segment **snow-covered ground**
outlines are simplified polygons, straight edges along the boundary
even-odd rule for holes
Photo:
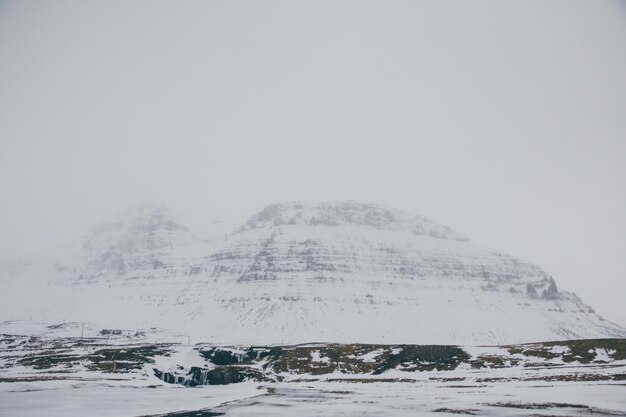
[[[296,416],[379,416],[383,415],[398,416],[409,416],[430,415],[434,412],[451,415],[456,414],[504,416],[523,416],[545,414],[560,416],[609,414],[616,415],[626,415],[626,389],[622,386],[601,386],[587,384],[551,386],[539,386],[535,384],[506,383],[502,384],[464,385],[456,383],[433,382],[420,383],[338,383],[280,384],[270,389],[270,394],[245,400],[237,401],[212,409],[216,412],[225,412],[227,416]]]
[[[183,410],[195,410],[208,407],[213,408],[230,401],[250,398],[260,393],[256,384],[249,383],[194,389],[171,385],[151,388],[109,381],[90,382],[45,381],[47,382],[13,384],[9,383],[0,383],[0,416],[29,417],[130,417],[173,412]]]
[[[601,415],[626,416],[626,340],[615,339],[551,342],[509,346],[336,345],[314,344],[293,346],[253,347],[149,343],[135,335],[113,334],[106,338],[38,338],[23,336],[0,335],[0,416],[31,417],[131,417],[161,415],[172,417],[207,417],[221,413],[227,416],[347,416],[376,415],[413,416],[433,413],[502,416],[578,416]],[[194,375],[194,383],[218,384],[190,387]],[[226,380],[239,381],[238,374],[244,381],[222,385]]]
[[[187,411],[206,410],[231,416],[378,416],[382,415],[403,416],[427,415],[435,411],[454,414],[506,416],[550,415],[555,416],[626,415],[626,387],[624,383],[590,382],[475,382],[448,381],[440,379],[453,377],[436,373],[412,382],[333,382],[321,381],[262,384],[250,381],[237,384],[189,388],[173,385],[162,385],[150,388],[110,381],[79,382],[57,381],[22,383],[0,383],[0,415],[19,417],[131,417]],[[454,377],[460,378],[466,374],[454,372]],[[491,372],[483,372],[482,377],[488,377]]]

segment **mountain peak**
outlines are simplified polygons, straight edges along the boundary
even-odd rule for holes
[[[112,271],[116,273],[121,273],[130,269],[142,268],[145,263],[160,264],[160,258],[189,245],[201,241],[189,229],[176,221],[168,208],[161,205],[143,204],[119,213],[110,220],[90,228],[82,237],[78,257],[88,264],[88,268],[79,273],[83,278],[93,275],[92,271]]]
[[[138,243],[143,240],[147,248],[154,249],[156,245],[160,245],[154,240],[160,235],[165,235],[177,233],[190,233],[188,229],[174,220],[170,210],[163,206],[143,205],[131,208],[117,215],[111,220],[95,226],[88,230],[83,239],[83,247],[87,249],[99,247],[108,242],[113,243],[119,243],[123,241],[133,241]]]
[[[427,235],[438,239],[468,240],[463,236],[459,235],[447,226],[441,225],[420,216],[411,215],[403,211],[382,205],[349,201],[341,201],[337,202],[324,202],[317,204],[309,204],[298,202],[294,202],[286,204],[274,204],[267,206],[260,212],[250,218],[241,230],[247,230],[285,225],[331,226],[356,226],[395,231],[404,230],[415,235]]]

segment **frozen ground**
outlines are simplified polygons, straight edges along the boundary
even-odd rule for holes
[[[228,347],[141,342],[123,334],[113,334],[106,338],[43,338],[9,335],[0,336],[0,417],[127,417],[150,416],[184,417],[235,416],[416,416],[434,413],[441,415],[531,416],[626,416],[626,339],[579,340],[508,346],[347,345],[317,344],[278,347]]]
[[[598,386],[586,385],[540,386],[528,384],[497,384],[469,385],[432,381],[423,383],[342,383],[284,384],[271,388],[269,394],[220,406],[212,410],[231,416],[284,415],[329,416],[378,416],[382,415],[411,416],[434,413],[490,415],[525,416],[530,414],[577,415],[601,414],[626,415],[625,392],[624,386]]]
[[[435,413],[439,415],[456,414],[499,416],[626,416],[626,386],[622,383],[571,382],[549,383],[523,382],[465,383],[430,379],[413,382],[301,382],[262,384],[251,381],[237,384],[188,388],[178,386],[138,387],[99,382],[64,383],[60,382],[0,383],[0,415],[20,417],[85,417],[131,417],[148,415],[189,416],[207,417],[221,412],[228,416],[377,416],[383,415],[400,416],[415,416]],[[188,414],[182,411],[195,411]]]

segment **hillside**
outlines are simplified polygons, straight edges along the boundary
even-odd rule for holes
[[[162,209],[145,209],[127,212],[108,222],[91,229],[56,262],[3,268],[3,279],[18,292],[33,294],[20,299],[19,304],[3,301],[1,332],[51,334],[48,326],[63,323],[87,323],[87,331],[96,334],[102,329],[157,329],[163,336],[221,343],[301,343],[313,341],[341,343],[486,344],[625,336],[624,329],[602,318],[572,293],[560,291],[554,279],[541,268],[477,244],[445,226],[391,208],[370,204],[344,202],[307,205],[298,203],[268,206],[222,240],[204,241]]]

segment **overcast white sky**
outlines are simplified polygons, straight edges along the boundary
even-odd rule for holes
[[[208,229],[215,218],[236,225],[268,203],[291,201],[356,200],[386,204],[442,222],[480,243],[536,263],[553,275],[562,289],[573,290],[605,316],[626,326],[626,1],[309,1],[99,2],[81,1],[0,1],[0,260],[36,253],[77,238],[87,227],[145,199],[164,203],[183,214],[194,229]]]

